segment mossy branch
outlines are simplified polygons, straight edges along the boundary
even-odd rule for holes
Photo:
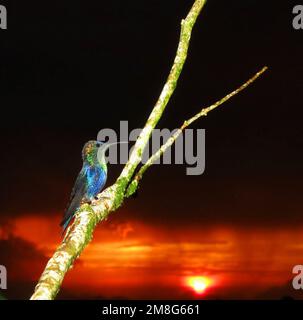
[[[137,167],[142,159],[143,151],[149,140],[152,132],[160,119],[175,89],[186,59],[192,31],[195,22],[207,0],[196,0],[186,18],[182,20],[180,38],[178,47],[174,62],[169,75],[158,100],[136,142],[129,160],[115,183],[106,189],[99,195],[99,199],[90,205],[86,204],[82,205],[76,213],[73,224],[68,229],[65,238],[48,262],[39,280],[31,299],[34,300],[47,300],[55,298],[60,288],[65,275],[86,246],[92,238],[94,227],[112,212],[122,205],[125,197],[125,192]]]

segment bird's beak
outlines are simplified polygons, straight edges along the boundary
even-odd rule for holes
[[[126,141],[122,141],[122,142],[104,143],[98,148],[98,158],[100,162],[103,162],[104,160],[103,161],[105,154],[105,153],[109,148],[110,147],[117,144],[126,143],[130,143]],[[100,160],[101,158],[101,161]]]
[[[102,143],[102,144],[99,148],[99,150],[101,150],[105,153],[110,147],[117,144],[128,143],[130,142],[126,141],[116,142],[110,143],[106,143],[99,141],[97,141]]]

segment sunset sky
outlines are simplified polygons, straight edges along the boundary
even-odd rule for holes
[[[97,228],[93,240],[67,276],[59,297],[64,298],[145,298],[201,299],[222,298],[279,298],[296,293],[291,290],[291,270],[303,253],[303,228],[254,228],[244,227],[238,228],[219,226],[181,226],[171,228],[154,224],[147,224],[139,220],[128,219],[128,211],[121,210],[119,215],[124,216],[121,220],[116,216]],[[60,235],[54,233],[61,216],[55,215],[51,222],[49,218],[30,214],[15,219],[10,227],[0,229],[1,258],[9,270],[9,284],[8,297],[21,297],[30,290],[45,264],[46,258],[50,256],[60,240]],[[198,287],[201,279],[205,281],[205,288]],[[16,286],[22,286],[20,292],[16,291]]]
[[[186,176],[185,165],[158,165],[150,169],[143,180],[137,197],[127,200],[122,208],[97,227],[92,241],[66,276],[58,299],[92,298],[253,299],[269,299],[287,297],[302,298],[302,293],[292,289],[291,282],[293,265],[303,264],[303,206],[302,202],[303,156],[302,103],[303,99],[302,34],[292,28],[292,8],[289,3],[247,0],[221,1],[209,0],[194,29],[188,58],[176,91],[157,127],[174,129],[201,109],[232,91],[266,64],[270,70],[249,88],[192,127],[206,129],[206,169],[202,176]],[[0,245],[0,265],[6,265],[8,272],[8,290],[1,292],[7,298],[28,299],[48,259],[61,241],[60,222],[75,179],[81,167],[81,150],[84,143],[96,137],[100,129],[107,128],[118,130],[121,120],[129,120],[129,130],[143,126],[167,76],[177,45],[180,21],[187,13],[193,1],[156,0],[144,5],[139,1],[88,2],[71,6],[64,1],[53,1],[51,10],[42,1],[8,2],[9,29],[0,35],[1,142]],[[108,184],[114,181],[121,169],[121,165],[110,165]]]

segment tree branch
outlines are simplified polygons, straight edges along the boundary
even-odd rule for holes
[[[211,111],[215,109],[239,93],[246,88],[251,84],[261,75],[269,68],[263,67],[262,69],[246,82],[240,86],[240,87],[224,97],[208,107],[203,109],[193,117],[185,121],[181,127],[177,130],[174,133],[166,142],[166,143],[162,145],[158,151],[154,153],[140,169],[138,173],[135,176],[132,181],[129,185],[126,192],[126,196],[129,197],[135,193],[142,178],[145,171],[159,159],[168,148],[172,146],[172,145],[177,139],[184,130],[186,128],[201,117],[206,115]]]
[[[143,150],[147,144],[153,129],[157,124],[161,117],[169,100],[175,89],[184,64],[186,60],[192,30],[197,18],[205,4],[206,0],[196,0],[186,18],[182,20],[180,38],[178,47],[174,62],[169,75],[158,100],[136,142],[131,155],[116,182],[101,193],[98,200],[90,205],[86,204],[82,205],[76,212],[74,222],[68,229],[62,243],[56,250],[54,254],[48,262],[45,269],[42,274],[31,298],[33,300],[45,300],[54,299],[60,288],[65,275],[72,266],[76,258],[78,258],[82,251],[92,238],[93,231],[96,225],[107,217],[109,213],[114,211],[121,206],[125,197],[125,191],[131,180],[132,176],[142,159]]]
[[[118,180],[119,181],[126,178],[130,179],[138,165],[141,162],[144,149],[149,140],[153,130],[159,121],[167,104],[175,89],[180,75],[187,57],[187,56],[192,30],[197,18],[207,0],[196,0],[186,18],[181,21],[181,30],[179,43],[173,65],[170,71],[169,75],[160,95],[160,96],[149,117],[134,146],[133,151]]]

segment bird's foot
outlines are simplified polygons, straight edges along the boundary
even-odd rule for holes
[[[109,197],[103,196],[99,197],[99,199],[96,195],[93,200],[91,202],[92,205],[94,205],[98,204],[99,201],[103,199],[111,199]]]
[[[110,199],[110,197],[104,196],[100,196],[102,197],[97,198],[99,197],[94,197],[95,200],[98,201],[102,199]]]

